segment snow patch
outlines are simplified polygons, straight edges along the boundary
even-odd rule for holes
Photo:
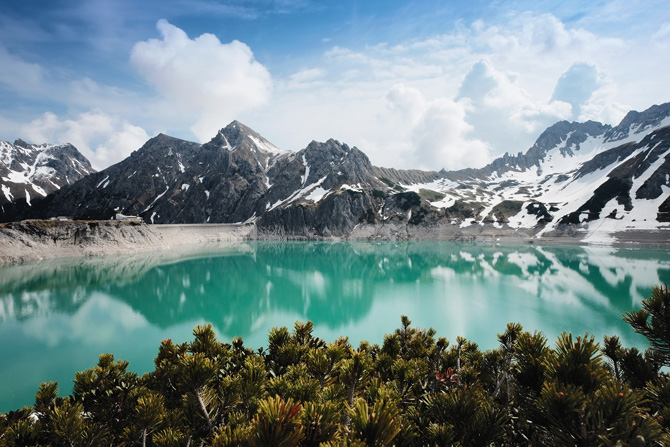
[[[22,172],[10,171],[7,177],[4,177],[3,180],[14,183],[29,183],[28,173]]]
[[[302,156],[302,161],[305,168],[305,172],[301,180],[301,185],[304,187],[309,176],[310,169],[305,157],[304,153]]]
[[[305,198],[305,200],[311,200],[315,203],[316,203],[320,202],[323,198],[331,192],[331,190],[326,190],[319,186],[310,192]]]
[[[241,223],[243,224],[249,224],[255,222],[257,218],[256,213],[255,211],[252,216],[248,219],[245,221]]]
[[[352,185],[344,184],[340,186],[340,189],[344,191],[348,191],[346,190],[357,192],[363,192],[363,188],[360,183],[355,184],[357,185]]]
[[[33,184],[32,185],[33,190],[39,194],[44,197],[46,197],[47,194],[45,190],[37,185]],[[49,180],[56,189],[59,189],[59,186],[55,184]]]
[[[276,201],[269,209],[270,211],[282,205],[290,203],[302,197],[309,200],[309,197],[305,197],[306,194],[310,194],[316,190],[321,189],[320,186],[327,177],[325,176],[314,184],[301,189],[296,191],[287,198]],[[318,198],[317,202],[326,196],[324,195]],[[314,197],[318,197],[318,192]]]
[[[247,135],[254,143],[258,148],[265,152],[272,154],[280,154],[288,152],[278,148],[271,143],[266,140],[257,138],[252,135]]]
[[[219,131],[219,134],[223,139],[225,143],[226,144],[223,146],[221,147],[231,152],[235,149],[230,145],[230,144],[225,136],[222,131]]]
[[[527,207],[531,202],[524,202],[522,206],[520,211],[515,215],[509,218],[508,225],[513,228],[533,228],[537,223],[537,215],[532,214],[528,212]]]
[[[5,196],[9,202],[13,202],[13,196],[10,191],[10,188],[6,185],[3,184],[2,186],[2,190]]]
[[[109,175],[107,175],[104,179],[97,184],[96,188],[100,188],[105,182],[109,180]]]
[[[168,186],[165,191],[157,196],[148,207],[147,207],[141,212],[143,213],[147,211],[151,208],[152,208],[155,203],[163,196],[168,192],[169,188],[169,186]],[[153,224],[153,221],[152,222]]]
[[[445,195],[445,196],[442,200],[433,202],[430,202],[431,206],[438,208],[444,209],[453,206],[456,200],[453,196],[447,195]]]

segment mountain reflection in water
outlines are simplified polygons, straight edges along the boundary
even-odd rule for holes
[[[75,371],[94,366],[98,355],[106,351],[131,362],[130,368],[139,373],[153,369],[152,359],[162,338],[189,341],[194,324],[212,323],[221,341],[241,335],[249,347],[257,348],[267,344],[267,329],[301,320],[313,320],[316,334],[329,341],[347,334],[354,345],[363,339],[381,344],[383,335],[400,326],[400,315],[407,314],[417,327],[433,327],[450,341],[460,334],[488,349],[496,346],[496,333],[503,331],[507,322],[518,321],[528,330],[543,330],[552,341],[563,330],[597,335],[620,335],[624,344],[644,347],[644,341],[620,320],[622,313],[639,306],[654,285],[670,282],[670,255],[664,250],[572,246],[490,245],[426,242],[388,243],[252,242],[198,253],[160,252],[139,256],[72,259],[0,267],[0,335],[4,341],[0,351],[5,360],[0,370],[0,412],[31,403],[40,381],[60,380],[63,394],[70,392]]]

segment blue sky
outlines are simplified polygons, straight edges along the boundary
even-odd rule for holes
[[[667,81],[670,68],[670,10],[665,1],[411,1],[389,0],[342,1],[274,0],[196,1],[6,0],[0,3],[0,140],[22,138],[36,143],[72,142],[100,169],[119,161],[159,132],[204,143],[235,118],[245,123],[283,149],[300,150],[312,140],[334,138],[364,150],[375,164],[400,168],[451,169],[479,167],[503,153],[527,151],[541,131],[558,120],[596,120],[614,125],[631,109],[639,110],[670,100]]]

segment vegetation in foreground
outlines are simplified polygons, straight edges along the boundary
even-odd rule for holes
[[[270,330],[268,348],[255,351],[245,347],[238,337],[227,343],[217,341],[211,326],[196,326],[193,342],[180,344],[164,339],[155,360],[156,370],[141,377],[127,370],[128,364],[104,353],[94,368],[76,374],[72,396],[58,397],[57,382],[40,385],[34,406],[0,415],[0,446],[202,446],[487,446],[494,445],[619,446],[670,445],[670,376],[660,370],[670,365],[670,294],[667,286],[655,288],[641,310],[625,314],[624,320],[648,339],[651,347],[643,353],[634,348],[623,348],[617,337],[605,337],[602,346],[588,335],[561,334],[552,349],[543,333],[525,333],[520,325],[511,322],[499,337],[498,349],[481,352],[476,344],[459,337],[453,345],[433,331],[413,328],[408,318],[403,316],[401,327],[385,337],[381,347],[364,342],[355,350],[344,337],[329,344],[312,335],[312,323],[297,323],[292,331],[284,327]]]

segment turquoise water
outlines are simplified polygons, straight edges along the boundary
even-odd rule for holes
[[[478,343],[484,349],[496,347],[496,336],[512,321],[521,323],[527,331],[542,330],[552,341],[563,330],[579,334],[619,335],[626,346],[646,347],[645,341],[620,320],[623,312],[636,308],[656,284],[670,283],[670,254],[665,250],[522,245],[508,246],[426,242],[398,243],[361,243],[253,242],[230,248],[211,249],[201,253],[165,252],[139,256],[72,259],[0,267],[0,411],[4,412],[34,403],[34,393],[41,381],[58,380],[62,394],[70,394],[75,371],[94,367],[100,354],[107,352],[130,362],[130,369],[139,373],[150,371],[161,340],[171,337],[176,343],[191,340],[194,325],[211,322],[220,340],[242,335],[246,345],[256,349],[266,345],[268,330],[274,326],[292,326],[296,320],[313,320],[316,334],[329,342],[345,334],[355,346],[362,340],[378,343],[400,325],[400,315],[408,315],[416,327],[432,327],[452,342],[460,335]]]

